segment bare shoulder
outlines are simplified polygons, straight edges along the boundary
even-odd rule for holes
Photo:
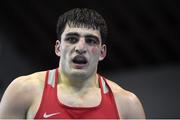
[[[36,94],[40,91],[43,86],[44,82],[43,82],[45,74],[45,72],[39,72],[24,76],[19,77],[12,81],[5,91],[1,101],[0,108],[0,118],[24,118],[25,115],[28,108],[29,108],[33,101]]]
[[[125,97],[128,99],[137,98],[137,96],[133,93],[127,90],[126,90],[122,87],[116,83],[110,80],[107,80],[107,82],[112,90],[113,94],[118,96]]]
[[[143,107],[138,97],[133,93],[127,90],[126,90],[114,82],[109,80],[107,80],[107,82],[109,85],[114,95],[118,109],[119,109],[119,112],[123,118],[132,119],[130,118],[136,119],[140,118],[143,119],[145,118],[145,114],[143,108]]]
[[[12,81],[8,87],[7,90],[10,89],[16,89],[17,92],[29,92],[33,93],[31,92],[37,89],[36,88],[40,86],[44,83],[43,81],[45,76],[45,72],[43,71],[41,72],[37,72],[29,75],[23,76],[21,76]]]

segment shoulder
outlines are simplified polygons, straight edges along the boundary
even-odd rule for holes
[[[116,83],[110,80],[107,80],[107,82],[111,89],[113,93],[116,98],[122,98],[127,100],[131,102],[138,100],[137,96],[133,93],[127,90],[126,90]]]
[[[126,90],[122,87],[116,83],[110,80],[108,80],[106,79],[107,82],[111,89],[113,93],[113,94],[118,95],[119,95],[129,98],[136,97],[136,95],[131,92],[127,90]]]
[[[21,104],[25,103],[26,102],[28,103],[33,100],[33,99],[35,95],[37,91],[38,93],[38,88],[39,90],[41,86],[42,88],[44,83],[43,81],[44,75],[45,77],[45,72],[37,72],[29,75],[23,76],[21,76],[13,80],[10,84],[5,91],[3,96],[2,99],[2,104],[4,100],[5,101],[9,100],[7,101],[12,102],[13,102],[13,103],[16,102],[17,104]],[[14,101],[12,100],[17,100],[15,101]],[[23,103],[22,102],[23,100]]]
[[[126,90],[114,82],[110,80],[107,80],[107,82],[111,89],[115,98],[115,99],[117,106],[118,108],[119,106],[119,111],[120,111],[124,118],[143,118],[145,117],[143,107],[138,97],[133,93],[127,90]]]
[[[19,77],[12,81],[8,87],[7,88],[1,100],[0,111],[0,118],[25,118],[25,115],[28,109],[31,105],[37,93],[41,90],[41,85],[42,87],[43,82],[42,78],[44,78],[44,72],[38,72],[30,75],[24,76]]]
[[[13,80],[10,84],[7,89],[16,89],[17,92],[31,92],[37,89],[34,88],[41,86],[41,83],[42,85],[45,78],[45,71],[41,71],[43,72],[37,72],[29,75],[23,76],[21,76]]]

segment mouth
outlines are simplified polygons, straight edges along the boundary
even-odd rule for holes
[[[79,55],[75,56],[72,60],[72,61],[75,65],[75,69],[76,68],[80,69],[86,66],[88,62],[88,61],[85,56]]]

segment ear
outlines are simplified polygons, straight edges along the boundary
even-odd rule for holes
[[[106,56],[107,52],[107,48],[105,44],[104,43],[101,47],[100,55],[99,60],[100,61],[102,61]]]
[[[58,40],[56,40],[55,49],[55,53],[59,58],[61,55],[61,49],[60,51],[61,42]]]

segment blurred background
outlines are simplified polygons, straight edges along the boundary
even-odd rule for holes
[[[76,0],[72,1],[66,0],[52,0],[48,1],[38,0],[30,0],[22,1],[18,0],[14,1],[10,0],[1,1],[0,8],[0,99],[9,83],[18,76],[27,75],[37,71],[41,71],[58,67],[58,62],[59,58],[54,54],[54,48],[56,37],[56,24],[59,15],[70,9],[78,7],[85,7],[95,9],[106,19],[109,28],[108,45],[108,54],[105,60],[99,64],[99,73],[114,81],[126,89],[136,94],[142,102],[147,118],[180,118],[180,86],[180,21],[180,4],[174,0],[131,0],[112,0],[108,1],[98,0],[94,1]]]

